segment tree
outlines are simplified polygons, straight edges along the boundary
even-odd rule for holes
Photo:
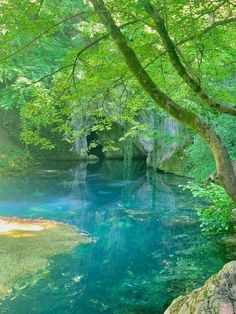
[[[174,101],[160,89],[143,67],[140,61],[133,50],[128,44],[127,40],[115,22],[102,0],[91,0],[92,3],[97,14],[107,29],[122,54],[129,69],[139,82],[143,89],[147,92],[157,105],[170,115],[196,132],[207,142],[215,158],[218,176],[221,183],[234,202],[236,202],[236,178],[230,158],[223,142],[218,135],[205,121],[192,111],[185,108]],[[147,7],[148,12],[153,12],[153,7],[148,5]],[[167,43],[166,46],[168,48]]]
[[[43,60],[43,47],[51,47],[63,38],[60,58],[51,57],[39,70],[46,68],[44,74],[37,72],[28,84],[19,87],[22,92],[33,86],[34,90],[20,106],[25,118],[29,122],[26,126],[26,131],[31,129],[36,130],[36,139],[29,131],[27,141],[40,142],[39,132],[45,126],[59,124],[58,129],[67,132],[67,126],[63,127],[64,117],[70,122],[72,110],[75,115],[86,115],[94,121],[96,130],[107,128],[115,121],[123,119],[126,123],[133,124],[133,129],[137,128],[135,120],[139,111],[144,108],[162,111],[178,120],[203,138],[214,155],[219,178],[223,186],[232,199],[236,202],[236,181],[231,161],[224,143],[212,127],[211,120],[217,121],[218,115],[224,113],[235,116],[235,109],[230,103],[235,102],[234,91],[227,94],[222,92],[226,79],[232,75],[235,68],[232,64],[235,59],[234,51],[235,33],[235,18],[234,5],[224,1],[199,1],[194,3],[185,0],[177,1],[158,1],[155,6],[148,0],[130,1],[121,0],[117,1],[107,0],[105,5],[103,1],[97,0],[92,1],[98,20],[90,6],[71,0],[67,5],[61,0],[56,1],[59,14],[47,1],[30,3],[14,0],[1,4],[2,14],[1,19],[6,24],[7,34],[2,36],[3,58],[6,67],[13,66],[24,56],[23,70],[37,52]],[[19,90],[14,81],[7,84],[7,89],[12,86],[17,88],[11,92],[15,103]],[[205,52],[218,48],[222,49],[223,53],[214,59],[211,54]],[[17,49],[12,44],[12,38],[18,38]],[[31,27],[22,19],[25,14],[30,22]],[[19,28],[24,30],[24,36],[18,37]],[[17,13],[15,19],[11,20],[12,10]],[[217,70],[220,64],[224,64],[219,74]],[[106,34],[100,21],[104,24],[108,31]],[[30,34],[30,40],[26,42],[27,34]],[[64,12],[71,12],[66,18]],[[43,27],[47,18],[47,28]],[[23,73],[28,78],[31,73]],[[225,33],[225,24],[229,31]],[[4,52],[10,48],[10,54]],[[117,99],[122,105],[117,106]],[[211,83],[206,85],[206,79]],[[10,57],[12,62],[7,63]]]
[[[179,75],[189,86],[204,102],[206,104],[212,108],[217,110],[220,112],[228,114],[236,117],[236,108],[222,104],[218,101],[209,96],[207,92],[203,88],[201,85],[201,81],[199,77],[198,78],[188,62],[187,66],[181,58],[182,55],[180,50],[176,48],[175,43],[171,39],[165,26],[164,20],[162,18],[158,10],[149,2],[145,5],[145,9],[152,18],[156,26],[156,28],[159,34],[170,60],[174,67],[176,71]]]

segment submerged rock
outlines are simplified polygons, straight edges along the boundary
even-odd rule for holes
[[[124,212],[130,219],[143,221],[157,215],[158,213],[155,211],[150,211],[143,209],[124,209]]]
[[[81,244],[89,243],[92,240],[84,233],[80,233],[76,227],[70,225],[48,220],[34,219],[25,219],[0,217],[0,299],[4,299],[5,297],[18,290],[20,290],[31,283],[36,281],[37,275],[40,279],[40,274],[47,269],[50,258],[58,254],[66,252]]]
[[[236,313],[236,261],[232,261],[224,266],[222,270],[217,274],[209,278],[206,282],[203,287],[195,290],[190,294],[185,296],[181,296],[174,300],[168,309],[163,314],[226,314],[232,314]]]
[[[168,227],[184,226],[193,225],[197,223],[198,223],[198,221],[196,217],[184,216],[181,216],[177,217],[171,217],[169,218],[167,223]]]

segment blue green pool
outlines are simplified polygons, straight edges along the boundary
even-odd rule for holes
[[[81,246],[68,253],[51,258],[47,271],[39,279],[0,303],[0,313],[19,314],[70,314],[94,314],[98,313],[127,314],[162,314],[174,297],[187,292],[200,285],[212,274],[218,271],[227,260],[222,246],[213,238],[202,236],[196,214],[196,209],[201,206],[201,201],[193,198],[189,191],[184,191],[178,186],[186,183],[186,179],[169,174],[158,174],[146,168],[142,161],[134,162],[127,170],[122,161],[106,161],[102,163],[92,164],[51,163],[20,178],[0,178],[0,216],[10,216],[53,219],[75,225],[91,235],[96,240],[92,244]]]

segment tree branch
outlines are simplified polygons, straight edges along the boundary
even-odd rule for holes
[[[42,81],[47,78],[51,77],[56,74],[60,72],[65,69],[73,67],[71,72],[70,77],[74,77],[76,65],[78,61],[78,60],[83,53],[91,48],[103,40],[109,38],[109,34],[107,33],[91,42],[80,50],[77,54],[75,60],[71,63],[58,68],[52,72],[49,73],[28,84],[26,84],[17,88],[14,89],[13,92],[21,90],[21,89],[30,87]],[[120,26],[120,28],[124,28],[125,27],[136,23],[140,21],[136,20],[132,20],[134,21],[127,22]],[[4,95],[9,95],[13,93],[11,92],[6,94]]]
[[[206,142],[209,146],[215,158],[218,175],[223,186],[234,202],[236,202],[236,178],[234,174],[233,167],[228,153],[221,139],[209,125],[195,113],[181,106],[165,94],[155,83],[150,76],[145,70],[134,51],[129,45],[126,38],[116,24],[107,8],[102,0],[91,0],[95,11],[99,17],[101,21],[105,26],[116,44],[120,52],[123,56],[125,62],[130,71],[137,80],[143,89],[153,100],[157,106],[162,108],[166,113],[184,124],[199,134]]]
[[[166,51],[168,54],[171,62],[174,67],[179,75],[198,96],[209,106],[220,112],[228,114],[236,117],[236,108],[226,105],[222,104],[211,97],[208,94],[201,86],[200,79],[195,76],[189,64],[186,66],[182,60],[173,41],[171,39],[166,29],[165,24],[158,11],[154,7],[150,2],[144,6],[146,10],[156,24],[156,28],[160,36]]]
[[[54,24],[46,29],[27,43],[19,48],[15,51],[4,57],[5,58],[0,59],[0,62],[2,62],[16,55],[20,52],[32,45],[35,42],[43,36],[49,32],[54,28],[74,18],[88,13],[89,12],[80,12],[76,14],[75,15],[69,16],[62,20]]]
[[[45,79],[50,77],[56,74],[57,73],[61,72],[63,70],[73,66],[73,63],[69,64],[68,64],[59,68],[58,68],[52,72],[47,74],[32,82],[28,84],[26,84],[17,88],[16,88],[12,91],[5,94],[3,95],[6,96],[10,95],[14,92],[16,92],[22,90],[22,89],[30,87],[44,80]]]
[[[109,33],[107,33],[105,34],[91,42],[84,47],[78,52],[74,61],[72,70],[71,74],[74,78],[76,66],[78,61],[80,57],[83,53],[96,45],[103,40],[105,40],[109,38]],[[135,19],[120,26],[121,29],[125,27],[136,23],[140,21],[137,19]]]

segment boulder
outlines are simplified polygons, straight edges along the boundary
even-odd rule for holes
[[[209,278],[206,282],[203,287],[195,290],[190,294],[185,296],[181,296],[174,300],[167,310],[163,314],[232,314],[236,313],[236,260],[226,264],[221,271],[217,274]]]

